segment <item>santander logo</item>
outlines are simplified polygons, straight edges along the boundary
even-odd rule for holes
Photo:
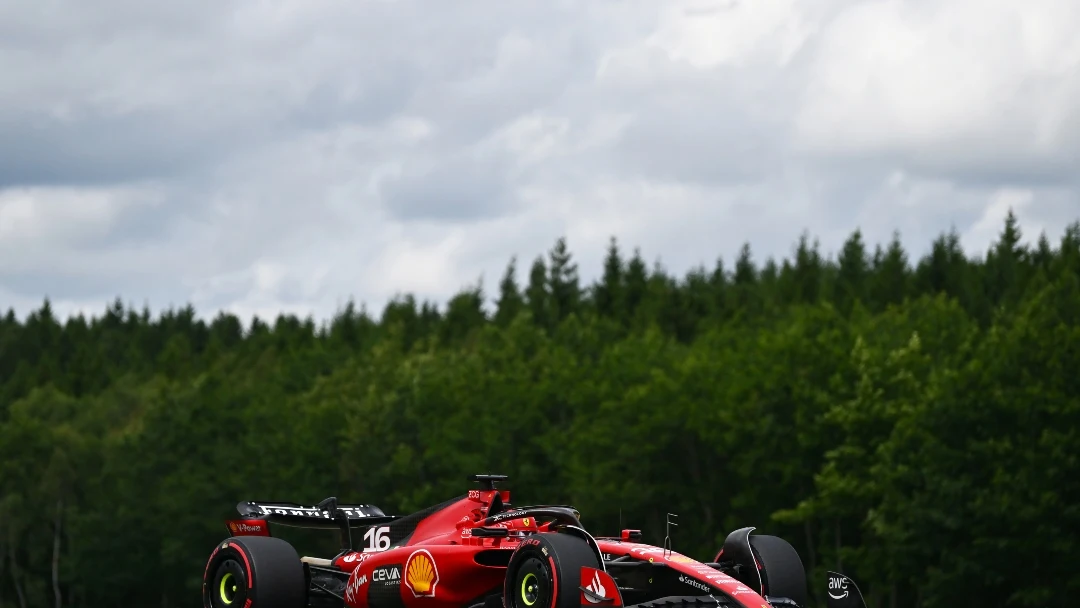
[[[594,599],[591,594],[585,594],[587,600],[591,603],[598,603],[607,599],[607,595],[606,590],[601,581],[599,576],[599,572],[596,572],[590,584],[585,588],[600,599]]]
[[[367,553],[363,553],[353,552],[343,557],[342,560],[343,562],[348,563],[357,562],[357,565],[364,562],[368,558],[369,554]]]

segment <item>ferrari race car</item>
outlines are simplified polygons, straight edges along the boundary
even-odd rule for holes
[[[242,502],[237,506],[242,518],[226,522],[232,536],[217,544],[210,556],[203,574],[203,608],[657,608],[700,605],[754,608],[807,607],[805,569],[792,545],[775,536],[751,535],[752,526],[731,532],[712,562],[700,562],[670,549],[669,534],[663,547],[640,543],[640,530],[622,530],[620,537],[594,537],[581,525],[579,512],[569,506],[510,506],[509,492],[495,487],[506,475],[476,475],[469,478],[482,486],[464,495],[405,516],[389,516],[373,505],[339,505],[333,496],[311,508],[290,503]],[[290,543],[270,535],[269,524],[340,530],[342,550],[332,558],[300,557]],[[866,608],[856,584],[842,574],[829,572],[828,608]],[[362,548],[354,548],[353,532],[362,532]]]

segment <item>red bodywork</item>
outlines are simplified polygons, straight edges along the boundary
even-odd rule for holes
[[[509,503],[509,492],[504,490],[471,490],[467,496],[419,520],[404,544],[383,548],[378,545],[380,527],[376,525],[364,536],[370,548],[361,552],[353,551],[335,558],[331,567],[349,573],[344,593],[345,605],[354,608],[462,608],[475,605],[482,598],[502,589],[510,556],[531,533],[547,532],[547,524],[539,526],[532,516],[513,517],[485,527],[500,527],[509,529],[508,537],[480,537],[472,535],[474,529],[482,526],[489,507],[497,492],[502,503]],[[765,599],[735,579],[704,563],[659,547],[629,541],[625,530],[622,539],[595,539],[604,562],[626,556],[665,564],[679,575],[678,581],[685,584],[686,595],[710,594],[718,590],[745,608],[770,608]],[[606,570],[583,568],[581,574],[581,606],[589,608],[621,608],[624,604],[613,579]],[[266,522],[237,520],[228,524],[235,535],[262,534]],[[588,597],[584,589],[600,589],[599,596]],[[246,529],[232,523],[249,525]]]

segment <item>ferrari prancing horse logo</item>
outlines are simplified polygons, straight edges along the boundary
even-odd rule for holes
[[[435,586],[439,581],[439,575],[432,555],[426,550],[421,549],[412,553],[405,564],[405,582],[415,597],[435,597]]]

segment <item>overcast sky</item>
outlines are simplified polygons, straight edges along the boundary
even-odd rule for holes
[[[828,255],[858,226],[873,244],[898,231],[915,254],[924,253],[935,236],[955,225],[970,253],[986,251],[1011,206],[1029,239],[1044,231],[1055,241],[1080,212],[1080,3],[1075,0],[490,0],[256,0],[153,2],[142,0],[0,0],[0,307],[24,315],[48,296],[61,314],[79,310],[98,315],[114,297],[155,311],[191,302],[204,317],[226,308],[245,317],[291,312],[325,318],[352,297],[376,312],[397,292],[441,301],[481,277],[490,295],[513,254],[523,280],[530,262],[564,234],[586,280],[597,276],[609,237],[680,274],[695,265],[733,259],[741,243],[749,240],[757,258],[788,255],[801,232],[810,231]]]

